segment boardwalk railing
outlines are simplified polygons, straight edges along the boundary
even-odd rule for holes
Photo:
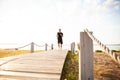
[[[90,39],[86,32],[80,32],[80,50],[79,59],[80,57],[79,62],[79,80],[94,80],[93,69],[93,42],[91,38]],[[91,32],[90,32],[91,34],[93,33]]]
[[[52,50],[53,50],[53,44],[50,45],[50,46],[46,43],[43,45],[39,45],[33,42],[30,43],[26,45],[14,48],[6,48],[8,49],[17,50],[22,49],[26,47],[30,46],[30,52],[33,53],[34,53],[35,49],[35,46],[40,47],[45,47],[45,49],[43,50],[47,51],[48,49],[48,48]]]
[[[94,74],[93,70],[94,66],[93,68],[93,41],[95,41],[108,55],[116,62],[120,64],[120,56],[117,55],[117,53],[113,52],[107,47],[97,39],[93,36],[92,32],[89,32],[88,29],[85,29],[84,32],[80,32],[80,45],[79,43],[80,52],[79,59],[80,57],[79,62],[79,80],[94,80],[94,77],[93,72]]]
[[[3,48],[5,49],[12,50],[16,50],[25,49],[30,50],[31,53],[34,53],[35,51],[36,46],[37,48],[37,50],[44,50],[47,51],[48,49],[51,50],[55,49],[55,46],[57,49],[57,45],[52,44],[50,45],[46,43],[41,45],[37,44],[33,42],[30,43],[19,47],[7,48]],[[72,44],[65,44],[64,43],[63,48],[68,49],[70,49],[72,52],[73,53],[75,53],[75,45],[76,47],[75,42],[70,43]],[[70,47],[71,48],[69,48],[69,47]],[[40,48],[41,48],[42,49],[40,49]]]
[[[116,52],[112,52],[108,47],[105,47],[107,46],[102,43],[91,34],[88,30],[89,29],[85,29],[85,31],[93,41],[94,41],[107,53],[108,53],[109,56],[113,59],[115,59],[113,60],[120,64],[120,57],[119,54],[118,56]]]

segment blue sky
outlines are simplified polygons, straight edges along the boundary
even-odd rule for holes
[[[0,38],[0,43],[27,43],[31,42],[42,43],[57,44],[56,34],[59,28],[61,28],[64,34],[64,44],[68,44],[75,41],[76,43],[79,42],[79,36],[80,32],[84,30],[86,28],[88,28],[88,30],[92,31],[95,36],[96,37],[102,42],[106,44],[109,43],[116,43],[120,44],[120,0],[0,0]]]

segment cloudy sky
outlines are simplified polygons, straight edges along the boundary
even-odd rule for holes
[[[74,41],[79,43],[79,33],[85,29],[86,28],[88,28],[88,30],[92,31],[95,37],[97,38],[102,42],[106,44],[107,43],[119,43],[120,45],[120,0],[0,0],[0,43],[27,43],[31,42],[42,43],[57,44],[56,34],[59,28],[61,28],[63,33],[64,33],[64,44],[68,44]]]

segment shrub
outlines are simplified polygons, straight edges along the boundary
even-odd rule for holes
[[[112,52],[117,52],[117,50],[112,50]]]
[[[68,51],[68,54],[67,54],[65,62],[63,68],[61,78],[60,80],[66,80],[64,79],[69,80],[78,80],[78,72],[79,74],[78,70],[79,72],[78,65],[78,54],[72,54],[71,51]]]
[[[95,50],[95,52],[102,52],[102,50]]]
[[[117,51],[120,52],[120,49]]]

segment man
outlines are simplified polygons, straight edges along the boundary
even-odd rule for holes
[[[63,41],[62,36],[63,38],[63,32],[62,34],[61,30],[60,28],[58,33],[57,31],[57,35],[58,45],[59,48],[62,48]]]

